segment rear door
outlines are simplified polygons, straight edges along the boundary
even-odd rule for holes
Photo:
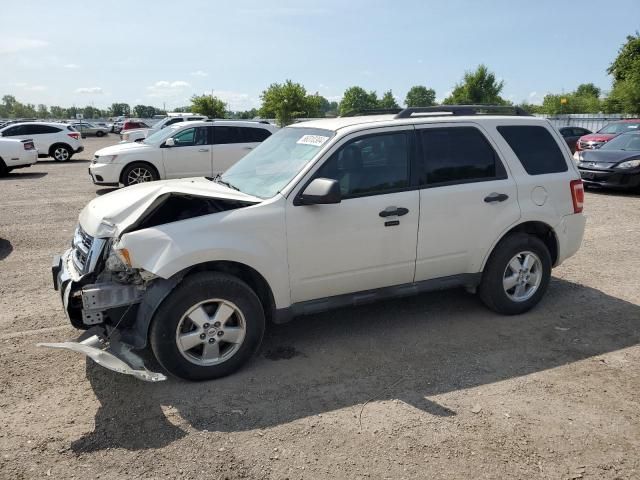
[[[237,126],[214,125],[212,128],[213,134],[213,167],[214,173],[222,173],[252,150],[260,142],[254,141],[258,138],[249,130],[255,130],[252,128]]]
[[[161,147],[163,154],[163,161],[167,178],[179,178],[203,176],[212,176],[212,150],[208,133],[208,127],[204,126],[181,129],[173,135],[175,145],[171,147],[163,146]]]
[[[480,271],[485,254],[490,250],[500,232],[517,222],[520,216],[516,184],[501,159],[496,147],[479,125],[470,123],[416,125],[419,149],[420,219],[419,225],[415,280],[419,281]]]

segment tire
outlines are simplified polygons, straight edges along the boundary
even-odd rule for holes
[[[56,144],[51,147],[49,154],[54,160],[60,162],[64,162],[70,160],[73,155],[73,151],[66,145],[60,144]]]
[[[261,343],[265,328],[265,316],[260,300],[252,289],[238,278],[227,274],[214,272],[202,272],[187,277],[162,303],[152,319],[150,331],[150,343],[152,351],[159,362],[169,373],[184,379],[198,381],[219,378],[233,373],[255,354]],[[233,342],[225,342],[225,338],[233,338]],[[221,323],[217,324],[216,317],[218,313]]]
[[[509,235],[499,242],[492,253],[484,269],[479,289],[479,295],[484,304],[493,311],[507,315],[513,315],[523,313],[529,310],[537,304],[544,294],[549,284],[552,266],[550,253],[547,247],[538,237],[524,233],[515,233]]]
[[[159,175],[156,169],[152,166],[146,163],[140,162],[135,162],[126,166],[121,175],[121,182],[125,186],[159,180]]]
[[[97,131],[96,133],[96,137],[102,137],[106,134],[102,131]]]
[[[3,177],[7,175],[10,171],[10,169],[6,167],[6,165],[2,159],[0,157],[0,177]]]

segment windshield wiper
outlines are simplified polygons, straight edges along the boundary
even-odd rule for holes
[[[240,189],[230,183],[225,181],[221,179],[221,174],[217,173],[215,177],[205,177],[209,180],[223,185],[234,190],[239,191],[240,191]]]

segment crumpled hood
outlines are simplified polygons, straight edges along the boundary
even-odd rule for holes
[[[145,151],[151,148],[156,148],[152,146],[143,143],[133,142],[128,143],[121,143],[104,148],[96,151],[95,155],[98,156],[117,155],[121,154],[138,152]]]
[[[129,186],[103,195],[92,200],[80,213],[79,222],[85,232],[94,237],[116,237],[139,218],[155,200],[159,196],[172,193],[177,193],[196,196],[247,202],[260,203],[262,199],[236,191],[202,177],[196,178],[158,181]]]

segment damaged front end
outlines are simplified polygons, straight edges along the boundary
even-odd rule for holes
[[[73,237],[71,248],[61,255],[54,257],[52,268],[54,289],[60,292],[64,310],[74,328],[88,330],[75,340],[57,343],[40,343],[39,346],[71,350],[85,355],[104,367],[117,372],[131,375],[142,380],[155,382],[167,379],[163,374],[149,371],[140,357],[133,351],[146,348],[148,328],[156,308],[182,277],[164,279],[142,269],[132,267],[129,250],[118,248],[118,239],[127,233],[169,223],[243,207],[256,202],[234,199],[221,199],[171,192],[158,192],[135,216],[117,224],[104,216],[98,223],[94,211],[91,220],[95,236],[91,235],[78,224]]]

